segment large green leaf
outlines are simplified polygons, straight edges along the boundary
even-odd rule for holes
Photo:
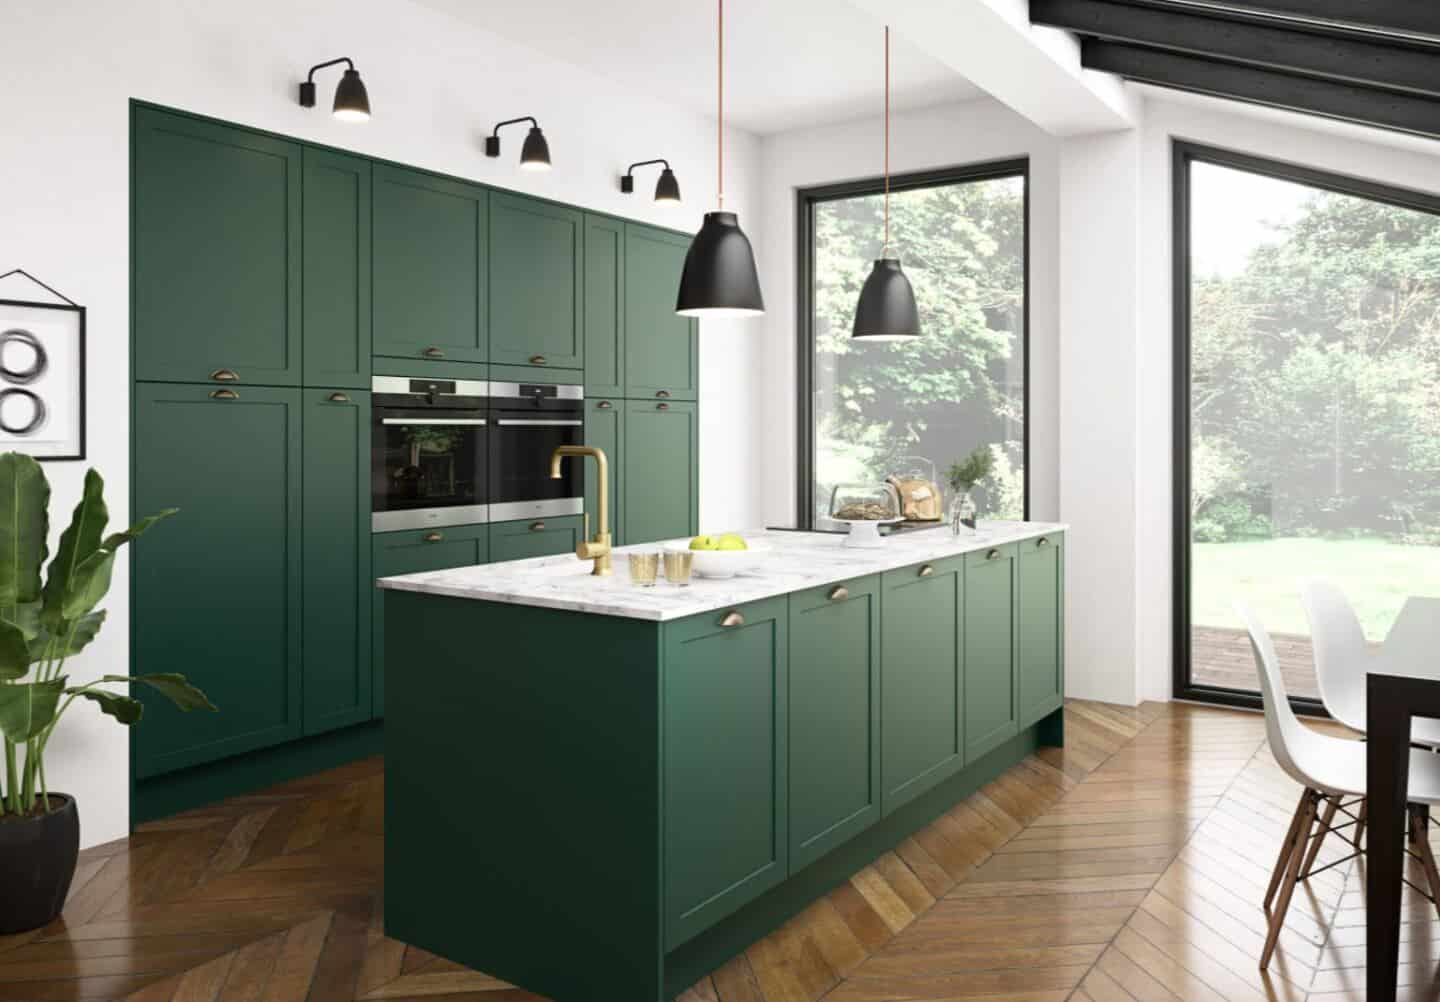
[[[64,658],[79,653],[95,638],[106,619],[106,610],[96,610],[73,622],[61,620],[59,632],[54,634],[42,627],[34,634],[28,637],[29,651],[32,662],[47,658]]]
[[[41,733],[54,719],[59,699],[66,687],[66,679],[62,677],[46,682],[24,683],[0,683],[0,733],[10,742],[19,743],[27,741]]]
[[[48,506],[50,489],[41,466],[31,457],[12,452],[0,455],[0,607],[37,600],[41,593],[40,571],[48,550]]]
[[[89,689],[66,690],[98,704],[103,713],[113,717],[122,724],[129,726],[141,719],[144,707],[140,701],[130,697],[103,690]]]
[[[100,548],[102,536],[108,521],[108,512],[103,496],[104,482],[97,470],[91,469],[86,473],[81,500],[74,509],[70,525],[61,536],[57,551],[49,566],[43,593],[43,616],[46,626],[53,632],[59,633],[63,618],[62,610],[68,584],[78,565]]]
[[[61,610],[64,620],[78,620],[91,611],[103,599],[109,588],[116,553],[108,549],[99,549],[78,564],[71,575],[63,601]]]
[[[186,712],[202,708],[216,713],[217,709],[200,689],[189,683],[185,676],[177,673],[151,673],[137,676],[122,676],[106,675],[101,678],[100,682],[138,682],[152,687],[167,697],[181,710]]]
[[[14,681],[24,677],[28,674],[31,661],[30,650],[24,633],[16,624],[0,621],[0,681]]]
[[[158,522],[177,513],[179,508],[171,508],[163,510],[156,514],[145,517],[125,531],[112,534],[104,539],[100,546],[107,550],[114,551],[120,546],[137,538]]]

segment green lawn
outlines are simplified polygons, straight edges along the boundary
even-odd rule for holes
[[[1346,592],[1371,640],[1382,640],[1407,597],[1411,594],[1440,596],[1440,548],[1401,545],[1381,539],[1335,540],[1297,538],[1238,543],[1198,543],[1193,545],[1192,616],[1194,625],[1244,628],[1230,606],[1238,598],[1251,604],[1271,632],[1310,633],[1299,598],[1299,580],[1308,577],[1326,578]]]

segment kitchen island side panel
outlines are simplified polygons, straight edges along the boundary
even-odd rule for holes
[[[387,673],[385,919],[386,935],[557,999],[658,1000],[663,992],[661,851],[659,625],[644,621],[387,590],[384,599]]]

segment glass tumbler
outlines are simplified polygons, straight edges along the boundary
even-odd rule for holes
[[[666,579],[673,584],[683,587],[690,585],[693,563],[693,552],[667,551],[664,555],[664,570]]]
[[[630,576],[632,583],[644,587],[653,587],[656,583],[659,560],[659,554],[652,552],[647,553],[633,553],[628,556]]]

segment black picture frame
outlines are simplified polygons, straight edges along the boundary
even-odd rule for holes
[[[85,307],[75,304],[0,298],[0,310],[9,307],[70,312],[76,314],[77,324],[76,388],[78,401],[77,430],[78,449],[74,454],[52,455],[32,455],[39,462],[55,462],[82,461],[86,459],[87,428],[86,424],[87,398],[87,361],[86,354],[87,312]]]
[[[814,332],[812,302],[814,263],[814,206],[823,202],[884,193],[886,179],[880,176],[796,189],[796,348],[797,414],[796,527],[811,530],[814,525],[814,398]],[[1024,280],[1022,311],[1023,398],[1022,408],[1023,518],[1029,519],[1031,508],[1030,443],[1031,439],[1031,336],[1030,311],[1031,302],[1030,241],[1031,221],[1029,156],[890,175],[891,193],[975,181],[1020,177],[1023,182],[1022,272]]]

